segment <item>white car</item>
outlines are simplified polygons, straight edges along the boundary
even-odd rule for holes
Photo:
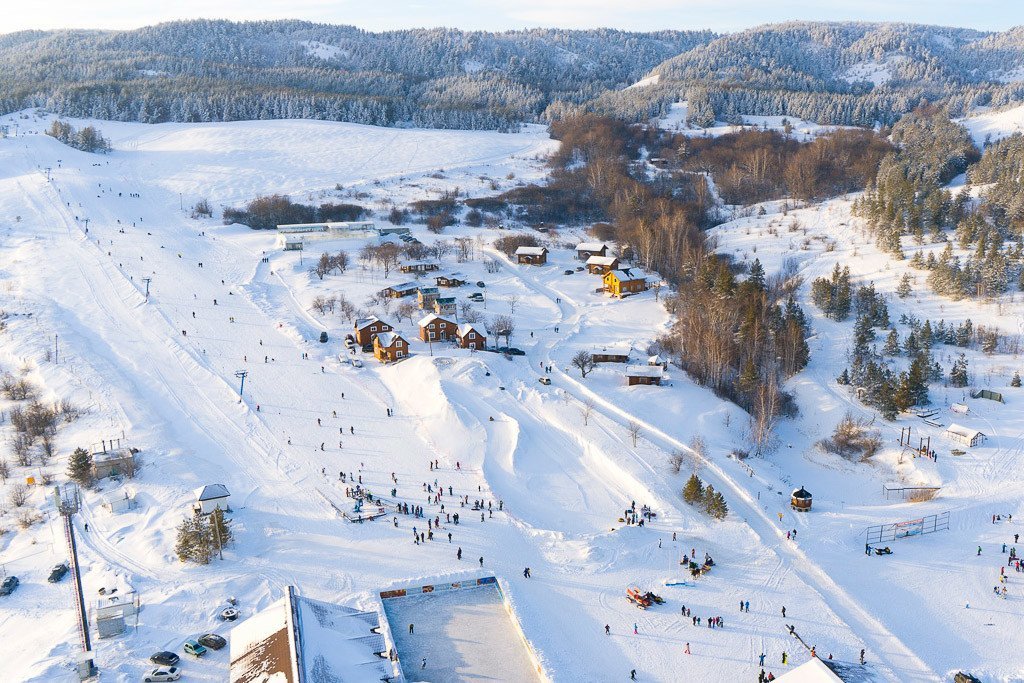
[[[145,675],[143,680],[148,683],[162,681],[176,681],[180,679],[181,675],[181,670],[177,667],[160,667],[152,670]]]
[[[363,363],[360,359],[353,357],[350,360],[351,365],[356,368],[360,368],[363,367]]]

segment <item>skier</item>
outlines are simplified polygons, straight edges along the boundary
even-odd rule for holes
[[[860,651],[860,664],[863,665],[865,664],[865,649],[862,648]]]
[[[462,551],[460,546],[457,550],[457,559],[460,560],[461,560],[462,555]]]
[[[784,650],[782,653],[781,660],[783,665],[786,665],[788,662],[788,656],[787,654]]]
[[[784,605],[781,610],[782,616],[784,619],[786,616],[786,608]]]
[[[749,613],[749,601],[746,601],[745,603],[744,610],[745,612]]]
[[[762,652],[759,656],[759,662],[758,666],[762,667],[764,666],[765,658],[765,653]]]
[[[634,624],[634,628],[633,630],[635,635],[638,635],[638,626],[635,622]]]
[[[483,567],[484,558],[481,556],[479,559],[480,568],[481,567]]]
[[[423,658],[421,664],[421,669],[425,669],[426,665],[426,658]]]
[[[610,627],[607,623],[605,626],[605,631],[606,635],[610,635]]]
[[[690,645],[688,642],[685,645],[684,653],[688,655],[690,655],[691,654]]]
[[[632,669],[630,673],[630,679],[632,680],[636,680],[636,673],[635,669]]]
[[[523,573],[525,578],[531,578],[530,569],[529,567],[526,567]]]
[[[982,549],[980,545],[979,545],[977,549],[977,556],[980,556],[982,551]]]

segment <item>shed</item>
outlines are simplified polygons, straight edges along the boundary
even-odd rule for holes
[[[791,498],[791,507],[796,511],[805,512],[810,510],[812,506],[812,494],[803,487],[801,487],[792,491]]]
[[[609,362],[620,363],[624,363],[628,362],[631,349],[629,346],[604,346],[594,350],[591,354],[594,363],[604,363]]]
[[[984,442],[986,438],[985,434],[978,430],[972,429],[953,423],[946,429],[944,434],[947,438],[962,445],[972,447],[980,444]]]
[[[600,256],[596,255],[587,258],[586,263],[588,270],[591,274],[604,274],[612,270],[618,269],[620,264],[618,258],[614,256]]]
[[[659,367],[644,365],[627,366],[626,372],[627,386],[642,385],[660,385],[663,378],[663,370]]]
[[[195,489],[196,502],[193,507],[201,514],[210,514],[216,509],[229,510],[228,499],[230,495],[228,490],[224,484],[211,484]]]
[[[102,504],[111,514],[119,514],[134,509],[137,505],[134,492],[127,489],[122,489],[105,495]]]
[[[134,454],[129,447],[114,448],[106,447],[104,450],[93,452],[93,476],[97,479],[122,476],[130,474],[135,468]]]

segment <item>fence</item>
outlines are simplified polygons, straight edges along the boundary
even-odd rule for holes
[[[869,545],[937,532],[949,529],[949,511],[932,515],[916,519],[872,526],[865,531],[865,543]]]

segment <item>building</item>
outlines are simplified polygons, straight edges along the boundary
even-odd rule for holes
[[[465,323],[458,326],[456,333],[459,346],[463,348],[474,349],[482,349],[486,348],[486,336],[469,323]]]
[[[608,271],[603,277],[605,291],[613,296],[620,297],[645,291],[647,287],[647,274],[639,268],[627,268]]]
[[[411,231],[408,227],[391,225],[378,228],[377,232],[379,236],[392,235],[397,235],[401,237],[403,235],[410,235]]]
[[[801,487],[792,491],[791,496],[791,506],[793,510],[803,512],[810,511],[812,504],[812,494],[803,487]]]
[[[628,362],[631,348],[627,346],[606,346],[594,350],[591,354],[594,363],[624,363]]]
[[[380,320],[376,317],[369,317],[371,318],[357,319],[354,323],[354,335],[356,342],[359,346],[365,346],[371,344],[374,338],[378,334],[393,331],[393,327],[387,323]]]
[[[285,251],[302,251],[304,247],[304,243],[303,236],[299,235],[286,235],[279,239],[279,242]]]
[[[444,341],[455,338],[458,326],[453,322],[441,317],[436,314],[429,314],[419,321],[419,338],[425,342]]]
[[[951,423],[944,433],[946,437],[955,442],[965,446],[972,447],[982,444],[987,439],[986,435],[978,430],[970,429],[954,423]]]
[[[401,265],[400,268],[401,272],[406,273],[413,273],[418,274],[440,270],[438,262],[426,261],[413,261]]]
[[[812,657],[810,660],[775,679],[776,683],[842,683],[846,680],[852,681],[871,681],[873,677],[865,678],[863,668],[854,665],[855,671],[851,671],[851,677],[846,679],[838,675],[829,664],[817,657]]]
[[[455,297],[439,297],[434,302],[434,311],[439,315],[455,315],[457,310],[457,303]]]
[[[644,365],[636,365],[632,366],[628,366],[626,370],[627,386],[641,385],[661,385],[663,377],[663,370],[659,367]]]
[[[352,681],[357,682],[392,680],[398,678],[389,660],[385,638],[379,632],[382,626],[378,614],[298,596],[294,586],[287,586],[284,597],[232,628],[230,635],[229,683],[307,683]]]
[[[377,233],[374,221],[352,221],[350,222],[330,222],[299,224],[283,224],[277,226],[278,245],[284,247],[288,245],[288,237],[300,236],[303,242],[339,239]]]
[[[434,303],[439,297],[438,287],[420,287],[417,292],[418,305],[423,310],[427,310],[432,309]]]
[[[196,501],[193,507],[197,512],[204,515],[212,513],[215,509],[230,510],[228,502],[230,495],[225,485],[221,484],[211,484],[197,488],[194,492]]]
[[[597,255],[589,257],[586,261],[586,266],[590,274],[604,274],[610,271],[619,269],[620,264],[617,257],[604,255],[605,256]]]
[[[114,448],[106,447],[102,450],[92,453],[93,463],[93,475],[95,479],[124,476],[133,474],[135,470],[135,461],[134,457],[135,451],[127,447]]]
[[[390,286],[380,291],[389,298],[401,298],[416,294],[419,288],[418,284],[414,282],[408,282]]]
[[[653,355],[648,358],[648,365],[660,367],[667,370],[668,362],[660,355]]]
[[[577,245],[576,250],[576,256],[578,260],[586,261],[593,256],[607,256],[608,247],[605,243],[597,242],[585,242]]]
[[[459,287],[465,285],[468,281],[462,273],[454,272],[456,273],[449,273],[437,274],[435,277],[435,282],[438,287]]]
[[[546,264],[548,251],[545,247],[519,246],[515,253],[518,264],[539,265]]]
[[[374,354],[377,359],[383,363],[394,362],[402,359],[408,356],[409,352],[408,342],[398,334],[394,332],[385,332],[377,335],[373,338]]]

